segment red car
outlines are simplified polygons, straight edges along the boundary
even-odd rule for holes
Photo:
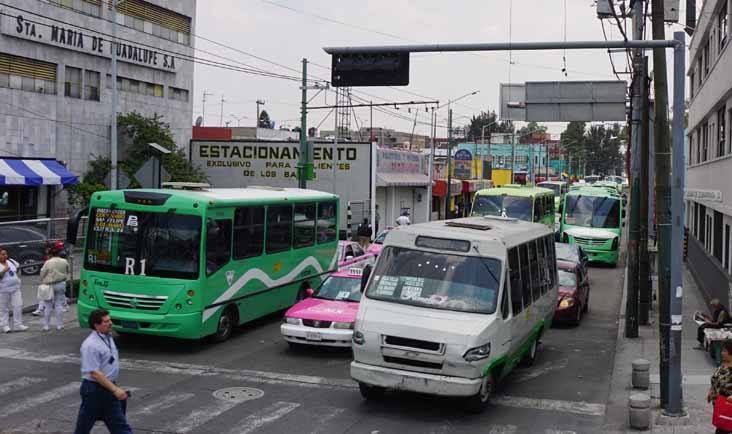
[[[584,313],[588,312],[590,286],[589,285],[589,280],[583,268],[577,263],[558,260],[557,267],[559,284],[558,295],[558,302],[554,317],[554,321],[559,322],[568,322],[578,325]]]

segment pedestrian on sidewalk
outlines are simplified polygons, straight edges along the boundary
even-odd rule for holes
[[[43,259],[44,263],[48,260],[55,256],[65,259],[67,258],[68,253],[66,250],[65,243],[59,240],[55,242],[52,246],[46,248],[44,257]],[[43,302],[44,300],[39,299],[37,307],[32,313],[33,316],[44,316],[44,310],[45,306]],[[68,304],[66,299],[64,296],[63,308],[63,312],[68,312]],[[52,250],[56,249],[57,253],[54,255],[52,255]]]
[[[711,317],[706,314],[702,314],[702,315],[706,321],[698,327],[697,334],[697,339],[699,343],[698,349],[704,349],[703,345],[704,343],[704,329],[720,329],[727,323],[731,321],[729,312],[725,306],[723,306],[719,300],[715,298],[710,301],[710,306],[713,313]]]
[[[370,224],[369,223],[368,218],[364,218],[362,223],[357,227],[357,232],[359,243],[364,250],[368,248],[373,232]]]
[[[714,404],[718,396],[724,396],[730,404],[732,401],[732,340],[727,340],[722,343],[721,353],[722,361],[719,367],[711,377],[711,387],[707,397],[707,401]],[[717,428],[715,434],[730,434],[732,432]]]
[[[50,257],[44,264],[40,272],[41,284],[45,284],[53,287],[53,298],[42,301],[43,307],[42,329],[45,331],[49,330],[51,313],[55,312],[56,326],[57,330],[63,329],[63,319],[65,299],[66,282],[69,278],[70,267],[68,261],[60,256],[61,250],[55,244],[50,250]]]
[[[5,333],[9,333],[11,330],[18,331],[24,331],[29,328],[22,323],[22,309],[23,305],[21,289],[21,281],[19,277],[19,266],[18,262],[8,257],[7,250],[0,248],[0,329]],[[12,329],[9,325],[9,316],[11,308],[13,313],[13,325]]]
[[[84,341],[81,346],[81,372],[83,381],[80,388],[81,402],[74,434],[89,434],[97,420],[102,420],[111,434],[132,434],[132,430],[127,422],[125,413],[126,401],[130,394],[118,386],[117,381],[119,374],[119,354],[111,333],[113,324],[108,311],[103,309],[94,309],[89,316],[89,327],[93,330]]]

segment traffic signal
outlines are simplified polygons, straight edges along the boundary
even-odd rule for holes
[[[335,87],[364,86],[405,86],[409,84],[409,61],[410,57],[408,52],[383,52],[379,53],[345,53],[332,55],[332,67],[331,84]]]

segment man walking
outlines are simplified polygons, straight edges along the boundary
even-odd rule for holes
[[[411,224],[409,217],[409,212],[407,211],[403,211],[401,215],[396,220],[397,227],[398,226],[406,226]]]
[[[373,232],[371,226],[368,221],[368,218],[364,218],[362,223],[358,226],[357,231],[358,239],[359,243],[363,249],[367,249],[369,245]]]
[[[112,321],[107,310],[101,309],[94,309],[89,316],[89,327],[93,330],[81,345],[81,362],[82,384],[80,389],[81,403],[76,425],[75,434],[88,434],[97,420],[103,420],[111,434],[132,434],[132,430],[126,419],[124,408],[126,408],[125,401],[129,396],[127,392],[116,385],[119,373],[119,356],[117,348],[111,335],[112,327]]]

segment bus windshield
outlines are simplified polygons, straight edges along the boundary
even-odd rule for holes
[[[427,252],[389,246],[384,249],[373,273],[373,277],[367,291],[367,297],[397,303],[444,310],[490,314],[495,312],[501,269],[501,263],[498,259]]]
[[[325,280],[313,295],[313,298],[342,301],[358,302],[361,298],[361,293],[360,289],[361,283],[361,279],[357,279],[345,277],[331,276]]]
[[[561,186],[560,184],[548,183],[540,183],[536,186],[543,188],[549,189],[553,191],[555,196],[555,197],[560,195],[561,193]]]
[[[532,208],[533,202],[531,198],[527,197],[521,197],[502,195],[491,196],[487,195],[480,195],[475,198],[472,215],[482,216],[486,215],[508,217],[526,221],[532,221]]]
[[[616,229],[620,227],[620,202],[617,198],[613,197],[570,195],[566,198],[564,223],[569,225],[598,228],[612,228]]]
[[[134,274],[142,274],[140,266],[144,260],[144,275],[154,277],[162,277],[186,279],[197,279],[198,275],[201,232],[201,217],[191,215],[180,215],[171,213],[147,212],[119,209],[95,208],[90,213],[85,255],[85,269],[126,275],[128,262],[135,265]]]

